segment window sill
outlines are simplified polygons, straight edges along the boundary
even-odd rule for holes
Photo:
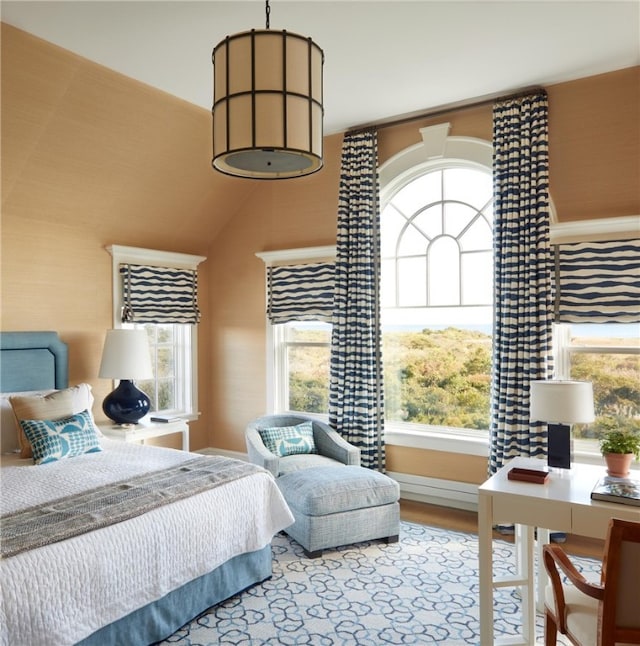
[[[431,431],[385,422],[385,441],[386,445],[484,457],[488,459],[489,455],[489,441],[488,436],[482,436],[475,432],[447,427],[431,427]],[[578,440],[574,449],[572,461],[576,463],[604,466],[603,459],[599,451],[593,451]],[[328,423],[326,415],[299,413]],[[640,473],[640,463],[634,461],[631,468],[633,474]]]
[[[489,439],[462,430],[443,427],[430,431],[400,428],[387,424],[385,431],[385,440],[387,445],[478,456],[489,458]],[[571,461],[577,464],[585,464],[599,466],[604,466],[604,460],[599,451],[591,451],[589,447],[581,446],[578,440]],[[631,466],[631,471],[633,478],[640,474],[640,462],[634,461]]]
[[[438,430],[420,430],[400,427],[387,423],[385,427],[385,442],[389,445],[438,451],[485,457],[489,456],[489,445],[488,438],[456,429],[452,429],[443,427]]]

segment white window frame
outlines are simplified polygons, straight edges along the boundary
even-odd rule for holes
[[[287,409],[288,403],[287,353],[286,332],[283,325],[272,325],[265,313],[266,337],[266,410],[268,414],[292,412]],[[265,304],[268,298],[267,268],[272,266],[302,263],[309,263],[321,260],[335,260],[336,254],[336,246],[320,246],[255,253],[265,264]],[[325,421],[329,416],[305,413],[311,417],[316,417]]]
[[[572,345],[571,340],[571,323],[553,323],[553,339],[554,373],[555,379],[571,379],[571,355],[581,353],[600,354],[640,355],[640,348],[633,346],[583,345]],[[578,439],[574,441],[573,452],[576,459],[581,463],[602,464],[602,459],[598,446],[592,441]]]
[[[620,240],[637,237],[640,226],[640,215],[625,216],[561,223],[557,223],[553,216],[550,229],[550,244],[573,243],[591,241]],[[629,354],[638,354],[640,351],[635,347],[617,348],[594,346],[571,346],[570,324],[553,324],[553,342],[554,376],[559,379],[570,379],[571,352],[609,352]],[[574,456],[578,462],[599,465],[603,462],[600,453],[587,444],[577,441],[574,445]]]
[[[110,245],[105,248],[112,255],[113,322],[113,328],[122,328],[121,312],[124,304],[120,271],[120,264],[136,264],[184,269],[197,270],[198,265],[207,257],[194,255],[118,245]],[[185,409],[171,409],[171,414],[178,414],[188,420],[195,420],[199,418],[198,403],[198,370],[197,329],[196,325],[181,325],[176,327],[179,338],[175,340],[174,347],[177,351],[175,366],[176,372],[176,386],[183,389],[178,398],[185,403]]]
[[[420,129],[422,142],[401,151],[384,163],[379,170],[381,197],[381,211],[400,186],[407,183],[415,177],[422,175],[437,164],[441,167],[445,160],[453,167],[458,166],[475,167],[493,172],[493,147],[490,142],[476,138],[449,136],[450,124],[444,123]],[[392,445],[488,457],[489,453],[489,438],[473,430],[385,421],[385,441]]]

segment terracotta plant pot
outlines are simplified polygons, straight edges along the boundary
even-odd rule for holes
[[[607,467],[607,471],[608,475],[616,477],[625,477],[629,475],[630,471],[630,466],[634,456],[633,453],[626,454],[614,453],[605,453],[604,456]]]

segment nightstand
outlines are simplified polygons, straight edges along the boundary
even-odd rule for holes
[[[135,442],[171,434],[178,433],[182,433],[182,450],[189,451],[189,430],[188,423],[184,420],[168,422],[151,422],[147,417],[139,423],[129,427],[124,427],[119,425],[102,423],[98,424],[100,430],[107,438],[121,440],[127,442]]]

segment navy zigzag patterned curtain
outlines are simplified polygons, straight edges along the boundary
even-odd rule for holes
[[[119,268],[123,283],[123,302],[122,321],[133,323],[174,324],[194,324],[199,322],[200,314],[197,303],[197,274],[196,270],[153,266],[122,264]]]
[[[552,373],[551,336],[553,317],[552,286],[552,258],[549,240],[548,141],[548,110],[546,92],[498,101],[494,107],[493,141],[494,147],[494,197],[495,211],[494,234],[494,334],[490,442],[490,472],[494,472],[510,459],[519,455],[538,457],[546,456],[546,429],[543,423],[529,423],[529,381],[550,378]]]
[[[343,144],[339,198],[332,339],[330,371],[329,422],[346,440],[360,448],[362,467],[385,471],[383,392],[381,354],[381,331],[379,311],[380,274],[379,269],[380,245],[379,183],[377,169],[377,135],[374,131],[346,135]]]
[[[272,324],[284,323],[292,321],[321,321],[331,323],[333,314],[334,284],[334,263],[324,262],[310,264],[274,266],[267,268],[268,295],[267,316]]]
[[[632,323],[640,321],[640,239],[619,241],[605,241],[562,244],[555,246],[555,273],[556,282],[555,303],[556,321],[564,323]]]

